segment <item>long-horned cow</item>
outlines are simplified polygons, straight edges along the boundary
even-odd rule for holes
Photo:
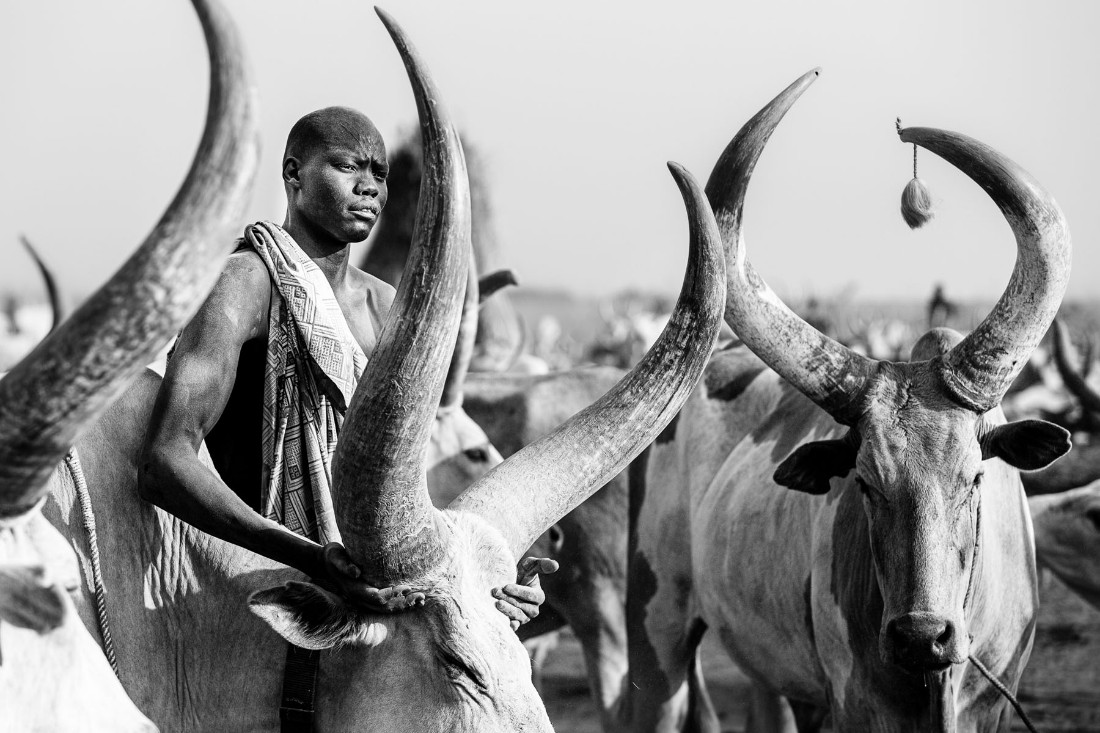
[[[530,666],[521,643],[495,605],[489,590],[515,579],[516,557],[550,526],[618,472],[660,431],[695,385],[721,322],[724,262],[717,229],[701,189],[680,167],[671,168],[687,205],[692,243],[683,295],[669,329],[644,362],[598,402],[494,470],[442,510],[433,507],[426,486],[428,439],[441,406],[461,406],[452,389],[462,360],[456,358],[448,381],[448,356],[454,346],[469,258],[469,203],[461,148],[424,66],[397,25],[380,12],[406,64],[419,110],[426,167],[416,238],[405,278],[381,339],[349,408],[333,468],[334,498],[343,539],[368,581],[380,587],[410,587],[416,591],[396,594],[387,609],[361,607],[302,580],[299,573],[205,535],[138,498],[134,485],[141,435],[131,427],[147,417],[156,378],[147,371],[80,446],[88,487],[98,511],[100,554],[117,560],[103,569],[111,589],[106,598],[112,625],[131,632],[115,644],[121,679],[140,708],[167,730],[263,730],[276,728],[286,644],[267,625],[301,646],[322,649],[315,702],[317,730],[547,730],[550,724],[530,682]],[[62,481],[56,512],[72,537],[79,537],[73,487]],[[244,611],[249,594],[255,615]]]
[[[513,576],[516,558],[544,531],[626,465],[665,426],[693,388],[719,329],[722,261],[716,227],[693,180],[678,166],[670,166],[688,206],[693,241],[684,288],[668,329],[640,365],[605,396],[552,433],[511,457],[441,511],[432,507],[425,485],[423,447],[444,375],[469,257],[469,201],[460,146],[418,57],[394,22],[381,14],[406,62],[420,111],[426,174],[413,251],[382,339],[350,405],[333,464],[333,500],[343,538],[367,580],[381,587],[407,586],[410,610],[388,617],[357,607],[309,583],[292,583],[254,595],[252,607],[288,639],[302,645],[333,650],[322,661],[321,675],[343,683],[327,692],[318,724],[321,729],[454,730],[549,730],[549,722],[529,680],[529,665],[521,645],[492,605],[486,591]]]
[[[77,561],[70,547],[39,511],[48,492],[56,486],[57,467],[83,429],[104,412],[142,367],[193,312],[214,283],[229,248],[228,235],[241,214],[258,164],[257,115],[254,92],[242,63],[239,42],[223,9],[210,0],[193,0],[209,46],[211,86],[206,127],[192,167],[170,207],[137,252],[87,302],[0,380],[0,702],[5,730],[130,731],[155,729],[128,699],[99,648],[87,632],[67,592],[79,584]]]
[[[673,730],[694,719],[702,730],[717,724],[689,701],[688,677],[703,630],[713,629],[732,658],[759,684],[790,699],[808,728],[828,709],[837,731],[1003,730],[1011,708],[976,670],[975,659],[1014,690],[1029,655],[1037,610],[1035,561],[1030,518],[1017,469],[1038,469],[1069,449],[1067,431],[1043,421],[1005,422],[998,402],[1054,318],[1067,282],[1070,252],[1069,230],[1056,203],[1027,172],[988,146],[956,133],[924,128],[902,129],[900,139],[930,149],[975,180],[1001,209],[1016,236],[1018,258],[1007,290],[981,325],[951,349],[934,334],[919,345],[925,360],[895,364],[862,357],[821,334],[790,311],[749,265],[741,232],[743,201],[752,169],[777,122],[817,75],[813,71],[796,81],[745,125],[720,157],[707,187],[727,250],[727,322],[746,345],[717,354],[675,425],[652,447],[647,465],[632,474],[632,530],[628,596],[632,722],[637,730]]]

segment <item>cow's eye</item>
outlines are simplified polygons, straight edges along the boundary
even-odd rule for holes
[[[487,462],[489,459],[488,453],[486,449],[482,447],[476,447],[474,448],[467,449],[463,452],[467,459],[473,462],[480,463]]]
[[[984,475],[984,471],[979,471],[973,479],[972,483],[972,487],[975,491],[980,488],[983,480]]]

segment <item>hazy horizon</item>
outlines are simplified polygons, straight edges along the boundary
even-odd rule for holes
[[[898,215],[899,194],[911,175],[912,148],[898,143],[893,120],[958,130],[992,144],[1031,172],[1063,205],[1077,244],[1068,297],[1079,300],[1098,296],[1100,222],[1090,212],[1100,193],[1099,154],[1091,129],[1100,95],[1091,73],[1100,66],[1100,49],[1090,36],[1100,27],[1100,5],[1086,2],[888,5],[868,2],[743,5],[642,3],[625,10],[570,2],[536,7],[496,2],[440,6],[418,1],[386,4],[427,60],[464,136],[487,162],[498,234],[523,285],[590,295],[636,289],[675,293],[686,261],[687,218],[664,161],[677,159],[703,181],[727,141],[752,114],[799,75],[818,65],[824,73],[780,126],[757,168],[746,205],[746,234],[751,260],[775,289],[791,299],[834,295],[854,284],[856,298],[924,299],[939,281],[954,300],[993,300],[1003,291],[1014,260],[1014,243],[1003,218],[978,186],[925,150],[919,167],[936,200],[936,219],[911,233]],[[37,278],[16,237],[22,231],[36,244],[70,294],[86,294],[113,272],[153,226],[186,172],[205,117],[208,69],[199,26],[188,2],[113,0],[103,3],[8,3],[0,7],[5,74],[0,91],[14,113],[0,120],[0,133],[11,142],[9,174],[0,185],[1,290],[38,291]],[[338,0],[301,4],[228,0],[228,7],[241,28],[260,92],[264,157],[248,219],[283,219],[279,164],[287,129],[304,112],[331,104],[351,105],[370,114],[391,144],[415,118],[414,104],[397,53],[369,4]]]

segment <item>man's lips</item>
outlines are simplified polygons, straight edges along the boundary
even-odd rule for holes
[[[378,211],[370,208],[366,208],[364,209],[352,209],[351,212],[354,216],[371,221],[375,220],[378,215]]]

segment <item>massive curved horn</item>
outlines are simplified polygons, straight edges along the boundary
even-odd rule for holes
[[[604,396],[545,437],[519,451],[460,495],[447,510],[475,513],[500,531],[517,558],[538,536],[612,478],[647,446],[676,414],[697,383],[721,327],[725,268],[720,237],[713,215],[698,184],[688,172],[675,163],[668,164],[684,199],[688,212],[691,245],[683,288],[667,327],[642,361]]]
[[[725,149],[715,166],[706,188],[724,242],[728,276],[725,320],[743,342],[767,364],[840,422],[851,425],[857,414],[851,407],[862,393],[875,365],[874,361],[856,353],[823,334],[791,311],[757,273],[747,258],[741,230],[744,200],[751,174],[771,134],[793,104],[817,78],[820,70],[814,69],[796,80],[745,124]]]
[[[1058,205],[1034,178],[1012,161],[989,146],[958,133],[930,128],[907,128],[900,131],[901,141],[919,145],[942,157],[980,185],[1000,208],[1015,235],[1017,243],[1017,259],[1007,289],[988,316],[948,354],[931,364],[959,403],[978,412],[988,411],[997,405],[1047,331],[1060,305],[1069,278],[1071,247],[1068,225]]]
[[[167,211],[139,249],[114,276],[0,382],[0,509],[9,514],[29,509],[43,493],[49,476],[81,431],[116,399],[135,375],[194,312],[213,285],[232,246],[231,228],[238,226],[259,159],[256,95],[245,66],[240,42],[229,14],[215,0],[193,0],[209,48],[211,84],[206,126],[192,167]]]
[[[1061,320],[1056,318],[1054,322],[1053,349],[1053,357],[1060,375],[1068,391],[1076,397],[1084,410],[1100,415],[1100,395],[1089,386],[1081,373],[1077,372],[1070,362],[1070,356],[1072,349],[1067,328]]]
[[[20,235],[20,241],[32,258],[40,272],[46,287],[51,311],[51,322],[50,331],[55,330],[64,319],[65,315],[59,289],[51,271],[42,259],[36,249],[25,235]]]
[[[333,496],[335,513],[344,543],[369,580],[378,585],[393,585],[414,579],[443,559],[443,546],[427,489],[425,467],[426,449],[456,334],[471,253],[471,211],[467,173],[459,139],[423,61],[397,23],[384,11],[376,9],[399,51],[412,84],[420,120],[424,168],[412,245],[399,288],[378,346],[362,376],[348,411],[333,461]]]
[[[478,324],[478,316],[480,300],[480,287],[475,260],[471,250],[466,290],[455,347],[443,389],[440,404],[440,409],[449,409],[461,405],[464,383],[474,353]]]

